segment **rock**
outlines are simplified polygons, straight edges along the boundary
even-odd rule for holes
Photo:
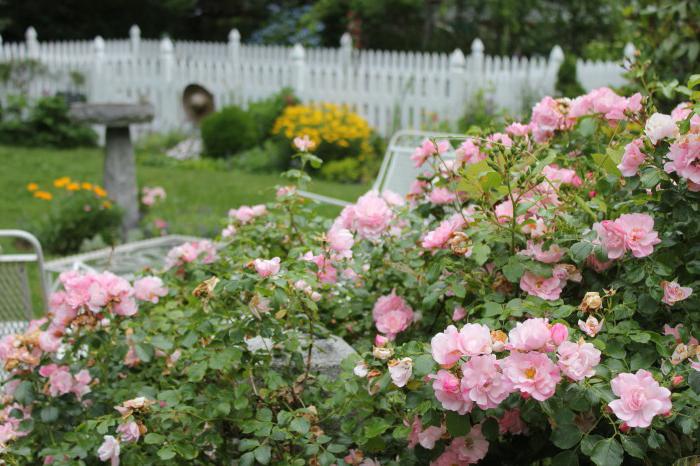
[[[202,152],[203,144],[201,138],[197,137],[192,137],[182,141],[175,146],[166,151],[166,155],[172,158],[179,160],[199,159]]]
[[[318,372],[332,378],[337,378],[341,371],[341,362],[350,355],[356,354],[356,351],[346,342],[340,337],[334,335],[324,339],[315,339],[311,354],[311,372]],[[255,351],[264,350],[270,347],[272,343],[270,339],[258,336],[245,341],[250,351]],[[306,346],[305,341],[306,337],[302,337],[302,349],[299,350],[306,359]],[[281,360],[273,360],[273,366],[280,366],[285,363]]]

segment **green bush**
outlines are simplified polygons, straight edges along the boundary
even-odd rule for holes
[[[258,138],[254,119],[244,110],[237,106],[228,106],[206,117],[201,123],[201,133],[206,156],[213,157],[225,157],[250,148],[255,145]]]
[[[557,75],[556,90],[560,96],[572,98],[584,94],[585,90],[577,80],[576,71],[576,57],[567,53],[563,62],[558,71]]]
[[[85,241],[98,237],[106,244],[114,244],[117,240],[122,216],[122,212],[117,206],[87,190],[79,190],[53,199],[49,213],[37,224],[37,235],[42,245],[48,253],[59,255],[64,255],[77,253]]]
[[[281,148],[279,143],[268,140],[263,145],[259,145],[239,153],[231,162],[232,167],[241,170],[253,173],[262,173],[277,172],[286,168],[289,161],[285,148]]]
[[[98,135],[88,126],[71,120],[68,114],[69,107],[64,98],[57,96],[39,98],[31,104],[25,96],[9,96],[7,105],[0,113],[0,143],[25,146],[43,146],[67,148],[96,145]]]
[[[274,123],[288,105],[294,105],[299,102],[292,90],[288,88],[284,88],[279,92],[265,99],[251,103],[248,108],[248,112],[254,121],[257,133],[257,138],[259,144],[268,138],[271,134]]]

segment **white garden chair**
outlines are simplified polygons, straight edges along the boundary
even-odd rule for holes
[[[0,238],[19,239],[27,242],[33,248],[33,253],[11,254],[3,254],[0,250],[0,337],[10,334],[23,332],[27,327],[29,322],[34,316],[29,275],[29,267],[33,262],[37,264],[40,283],[40,289],[43,308],[41,314],[45,314],[47,307],[47,282],[45,273],[43,251],[37,238],[30,233],[20,230],[0,230]]]
[[[454,140],[465,139],[464,134],[458,134],[412,130],[401,130],[393,134],[390,140],[376,179],[373,184],[372,189],[381,192],[388,189],[403,196],[409,192],[411,184],[421,172],[420,168],[415,168],[413,162],[410,158],[416,147],[420,145],[424,139],[429,138],[438,140],[445,139],[451,140],[452,146],[456,145]],[[303,196],[324,203],[344,207],[352,203],[332,197],[306,191],[298,191]],[[444,159],[451,160],[455,158],[454,149],[442,155]]]

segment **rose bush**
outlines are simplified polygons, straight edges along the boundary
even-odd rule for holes
[[[8,337],[0,343],[0,357],[11,378],[5,383],[0,438],[8,462],[154,464],[159,462],[229,464],[579,464],[667,464],[698,453],[696,415],[700,400],[697,298],[700,257],[699,185],[700,121],[696,78],[688,87],[691,99],[666,116],[655,111],[652,95],[623,97],[604,87],[572,100],[545,98],[534,107],[529,123],[512,123],[503,134],[472,134],[460,141],[424,141],[412,158],[424,170],[405,199],[390,192],[365,194],[331,222],[319,217],[292,186],[280,187],[274,204],[243,207],[229,211],[218,245],[207,241],[180,246],[167,255],[167,270],[131,283],[110,274],[64,274],[61,290],[52,296],[49,319],[33,323],[26,334]],[[340,334],[357,349],[336,379],[314,372],[311,358],[313,341],[330,333]],[[296,141],[302,168],[286,173],[298,185],[306,182],[305,165],[320,165],[303,136]],[[264,336],[262,349],[253,349],[248,340]],[[458,159],[443,158],[452,145]]]

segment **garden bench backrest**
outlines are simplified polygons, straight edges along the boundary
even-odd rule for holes
[[[29,272],[29,264],[36,263],[38,267],[43,307],[45,311],[47,304],[47,292],[42,248],[38,240],[30,233],[20,230],[0,230],[0,238],[7,238],[23,240],[32,247],[34,253],[18,254],[3,254],[0,250],[0,337],[9,334],[21,332],[26,328],[29,322],[33,317],[33,310]]]
[[[458,134],[412,130],[400,130],[393,135],[389,142],[376,179],[371,189],[381,192],[388,189],[404,196],[409,192],[412,183],[421,172],[419,168],[414,167],[414,163],[410,158],[415,149],[427,138],[438,140],[449,139],[453,148],[466,136]],[[352,204],[344,200],[305,191],[299,191],[301,195],[321,202],[341,206]],[[453,149],[442,155],[445,160],[452,160],[456,157]]]

